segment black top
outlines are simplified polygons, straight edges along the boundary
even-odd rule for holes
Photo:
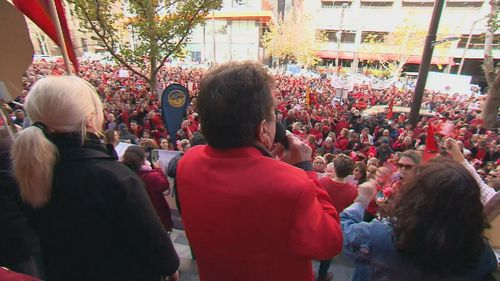
[[[27,219],[21,210],[22,204],[17,185],[11,174],[10,167],[9,146],[5,145],[1,145],[0,150],[0,266],[14,269],[16,264],[26,261],[39,251],[39,243],[38,239],[28,223]]]
[[[59,149],[59,159],[55,167],[52,196],[48,204],[42,208],[35,211],[33,218],[35,229],[40,237],[43,257],[46,265],[47,276],[49,281],[84,280],[94,281],[105,280],[159,280],[160,275],[169,276],[179,268],[179,259],[169,238],[161,224],[153,208],[141,181],[135,173],[109,155],[106,148],[95,135],[89,135],[83,146],[79,135],[58,135],[48,137]]]

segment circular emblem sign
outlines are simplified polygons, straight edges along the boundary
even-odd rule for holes
[[[186,101],[184,93],[178,90],[174,90],[168,94],[168,101],[171,106],[178,108],[184,106],[184,105]]]

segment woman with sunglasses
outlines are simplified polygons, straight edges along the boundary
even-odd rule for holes
[[[416,151],[410,150],[406,150],[401,154],[397,164],[400,180],[403,182],[411,177],[413,177],[417,172],[417,168],[421,161],[421,159],[420,154]]]
[[[487,225],[483,212],[483,206],[481,200],[481,190],[476,180],[463,165],[449,159],[441,157],[432,161],[420,168],[419,173],[413,177],[406,178],[404,183],[392,202],[389,211],[389,219],[380,221],[376,219],[369,223],[362,222],[366,207],[376,194],[375,182],[370,181],[359,186],[357,199],[340,216],[344,236],[343,253],[354,260],[356,264],[352,281],[375,280],[401,280],[410,281],[433,280],[437,281],[454,280],[491,280],[491,275],[496,269],[496,258],[489,245],[482,235]]]

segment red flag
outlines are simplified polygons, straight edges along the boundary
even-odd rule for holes
[[[437,143],[435,139],[435,135],[433,125],[429,123],[428,129],[427,132],[425,149],[423,153],[422,160],[424,163],[428,161],[432,158],[436,156],[438,153],[439,148]]]
[[[388,112],[386,117],[388,118],[386,119],[391,119],[393,116],[393,111],[394,101],[395,97],[393,97],[390,102],[388,106]]]
[[[78,63],[71,39],[63,6],[61,0],[13,0],[14,5],[29,18],[55,42],[56,42],[61,49],[65,47],[69,57],[77,73],[78,71]],[[51,15],[48,1],[54,1],[55,3],[60,23],[62,29],[65,42],[65,46],[58,40],[55,22]]]

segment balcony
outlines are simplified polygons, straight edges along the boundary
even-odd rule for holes
[[[405,7],[433,7],[434,5],[434,0],[403,0],[402,2],[402,6]]]

